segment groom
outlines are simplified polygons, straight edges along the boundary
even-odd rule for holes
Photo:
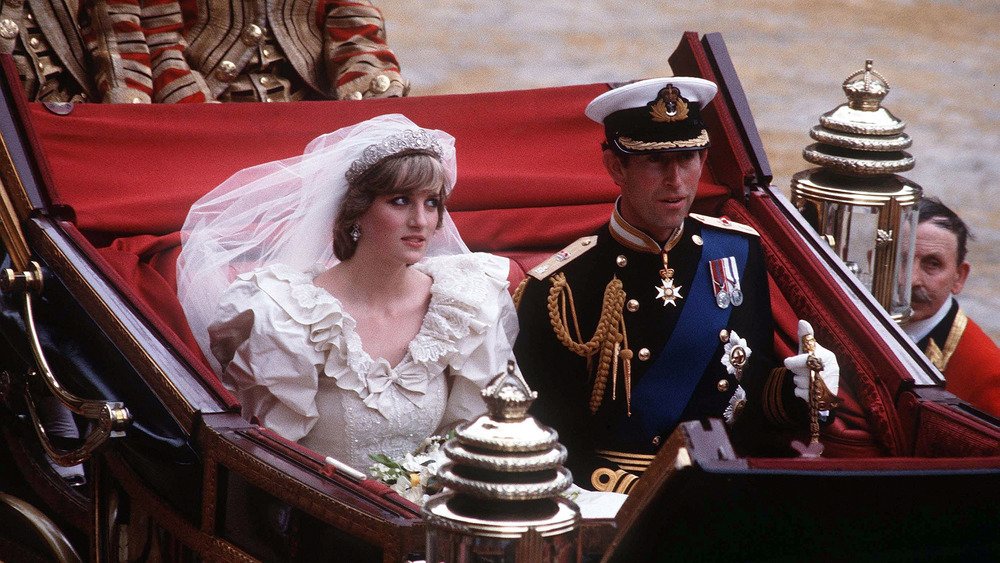
[[[556,429],[570,453],[567,463],[580,487],[627,493],[680,421],[716,417],[736,430],[745,408],[750,419],[785,422],[804,405],[792,398],[793,385],[785,369],[772,370],[773,331],[765,261],[757,231],[728,219],[689,214],[711,143],[700,113],[716,94],[716,84],[699,78],[677,77],[640,81],[606,92],[588,104],[586,115],[606,127],[601,161],[621,192],[609,222],[592,235],[580,239],[530,271],[519,301],[520,333],[514,349],[522,372],[538,396],[532,414]],[[839,372],[834,355],[820,348],[827,384],[836,395]],[[808,377],[804,354],[790,359],[789,367]],[[812,329],[804,322],[799,337]]]

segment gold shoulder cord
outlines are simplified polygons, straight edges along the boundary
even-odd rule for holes
[[[596,413],[603,399],[609,373],[612,374],[613,398],[616,394],[617,370],[619,358],[623,364],[628,412],[630,416],[631,377],[630,362],[633,353],[628,348],[622,313],[625,296],[621,281],[615,277],[607,284],[604,294],[601,313],[594,335],[585,343],[582,338],[571,289],[564,274],[560,272],[550,277],[551,283],[547,303],[550,321],[557,337],[566,348],[579,356],[586,358],[588,372],[593,368],[593,356],[598,353],[598,361],[594,379],[594,385],[589,405],[591,413]],[[576,339],[572,336],[568,322],[571,318]]]
[[[530,279],[530,276],[525,276],[518,285],[514,292],[512,296],[513,303],[516,311],[519,309],[520,302],[523,296],[526,287]]]

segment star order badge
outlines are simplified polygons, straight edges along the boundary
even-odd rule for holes
[[[662,254],[663,270],[662,268],[659,273],[661,277],[661,284],[656,286],[657,294],[657,299],[663,299],[664,308],[668,304],[677,306],[676,300],[684,298],[679,291],[682,286],[674,286],[673,276],[675,271],[668,267],[668,255],[666,250]]]
[[[661,285],[656,287],[657,293],[657,299],[663,299],[663,303],[664,307],[668,304],[676,306],[676,300],[684,298],[679,291],[682,286],[674,287],[672,278],[662,279]]]

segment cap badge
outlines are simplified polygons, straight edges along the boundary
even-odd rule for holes
[[[688,104],[680,95],[680,91],[673,84],[669,84],[660,90],[655,101],[650,104],[650,115],[653,122],[668,123],[682,121],[688,118]]]

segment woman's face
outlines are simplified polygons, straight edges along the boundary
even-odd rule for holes
[[[416,191],[404,194],[399,193],[376,196],[372,205],[358,221],[361,232],[357,245],[356,254],[363,255],[377,259],[410,264],[418,262],[426,253],[430,240],[437,228],[441,203],[438,190],[432,191]]]

